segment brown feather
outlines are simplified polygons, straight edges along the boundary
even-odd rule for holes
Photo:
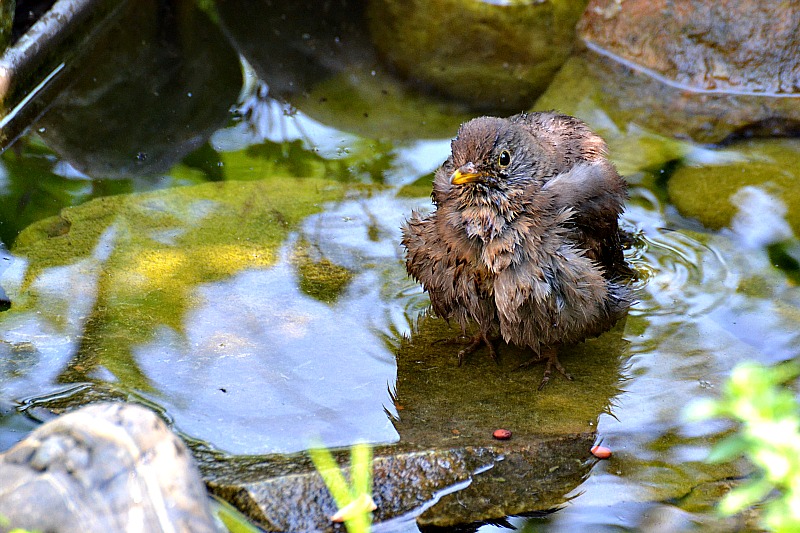
[[[508,118],[480,117],[463,124],[451,145],[452,153],[435,174],[432,195],[436,210],[426,217],[415,212],[402,228],[407,270],[428,291],[435,314],[456,321],[464,328],[475,321],[485,335],[498,331],[506,342],[529,347],[538,355],[544,348],[581,341],[609,329],[626,311],[631,302],[629,291],[614,278],[628,269],[623,258],[618,220],[626,197],[626,184],[606,157],[606,143],[578,119],[554,113],[528,113]],[[451,177],[458,168],[467,168],[480,176],[477,180],[459,184],[451,183]],[[511,155],[509,165],[501,165],[503,150]]]

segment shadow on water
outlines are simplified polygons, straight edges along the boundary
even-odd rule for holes
[[[721,482],[747,473],[744,465],[708,466],[702,458],[725,427],[685,422],[680,411],[691,399],[715,393],[735,363],[747,359],[774,362],[797,357],[798,329],[796,186],[784,156],[799,152],[797,141],[761,141],[715,150],[661,136],[634,124],[617,122],[593,96],[599,89],[544,95],[542,104],[580,115],[610,141],[611,155],[633,186],[623,224],[637,236],[628,257],[640,274],[634,287],[638,303],[614,330],[562,353],[574,383],[555,376],[544,391],[537,391],[542,369],[517,370],[525,351],[501,345],[499,365],[479,351],[458,368],[457,347],[441,342],[459,332],[427,313],[428,297],[405,275],[399,228],[412,209],[428,210],[431,174],[449,152],[449,140],[467,113],[463,107],[420,92],[382,68],[363,28],[361,2],[326,2],[330,15],[301,28],[296,22],[309,6],[301,3],[281,15],[246,2],[219,2],[218,23],[194,3],[140,4],[85,58],[86,66],[27,137],[0,160],[0,237],[11,251],[0,253],[0,283],[11,304],[0,316],[0,447],[7,448],[35,424],[30,416],[102,399],[134,400],[155,408],[192,444],[212,489],[279,531],[326,527],[331,504],[303,452],[315,438],[337,449],[363,440],[375,445],[376,515],[385,531],[441,527],[498,528],[481,522],[534,513],[504,522],[528,529],[601,530],[713,524],[711,503]],[[284,500],[288,473],[305,496],[293,507]],[[588,451],[598,440],[615,451],[610,461],[596,462]],[[734,172],[749,176],[730,190],[721,177]],[[494,428],[512,429],[512,441],[492,440]]]

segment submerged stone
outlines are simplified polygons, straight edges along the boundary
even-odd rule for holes
[[[20,235],[13,250],[14,257],[1,282],[13,305],[0,316],[0,339],[17,346],[21,339],[31,343],[30,353],[0,376],[7,394],[16,398],[45,396],[72,383],[108,384],[119,389],[151,396],[173,416],[180,429],[195,438],[214,440],[216,446],[238,452],[275,451],[301,446],[305,433],[287,441],[278,431],[267,439],[243,407],[262,404],[264,418],[289,421],[301,411],[312,417],[316,409],[300,397],[289,403],[281,400],[282,381],[289,375],[309,386],[324,375],[333,380],[340,371],[343,381],[354,379],[367,403],[376,387],[385,392],[385,377],[364,388],[365,374],[381,375],[379,369],[361,362],[356,372],[345,362],[362,354],[356,348],[382,344],[349,327],[351,319],[340,319],[341,338],[316,350],[325,355],[336,346],[349,346],[347,357],[325,357],[318,363],[307,361],[305,343],[316,343],[320,329],[332,321],[333,310],[309,297],[302,298],[295,284],[296,270],[279,262],[282,246],[298,222],[344,194],[342,184],[320,177],[299,178],[283,175],[253,182],[222,182],[146,193],[108,197],[88,202],[31,226]],[[308,292],[320,292],[313,276],[305,276]],[[386,423],[378,396],[374,415]],[[365,424],[370,430],[383,433],[382,424]],[[216,425],[221,419],[228,429],[222,432]],[[278,382],[277,388],[264,388],[266,382]],[[360,404],[358,399],[349,398],[350,407]],[[375,366],[390,369],[381,359]],[[336,295],[325,289],[326,299]]]
[[[395,140],[437,138],[452,136],[460,124],[473,117],[464,107],[416,91],[388,73],[384,67],[377,66],[370,71],[353,69],[327,79],[313,86],[308,94],[290,96],[290,101],[305,113],[325,124],[370,138]]]
[[[373,139],[398,140],[447,137],[455,131],[460,123],[470,118],[463,106],[422,93],[389,72],[381,63],[370,39],[364,14],[364,3],[360,1],[338,0],[322,3],[310,0],[265,2],[232,0],[219,4],[217,8],[231,38],[260,79],[266,84],[269,97],[288,102],[296,109],[327,126]]]
[[[336,301],[352,279],[354,274],[349,270],[333,263],[328,259],[312,253],[307,242],[298,242],[292,257],[292,262],[297,266],[300,279],[300,289],[305,293],[323,302],[332,303]]]
[[[762,246],[791,237],[792,233],[800,235],[800,141],[775,139],[745,141],[732,145],[728,149],[714,153],[715,160],[687,164],[676,169],[666,184],[671,201],[684,216],[695,218],[711,229],[730,227],[753,246]]]

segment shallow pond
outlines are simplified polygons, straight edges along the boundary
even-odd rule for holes
[[[715,395],[735,364],[746,359],[773,363],[797,356],[799,308],[797,221],[785,217],[799,197],[796,183],[800,142],[793,140],[748,141],[721,149],[667,138],[630,122],[619,123],[590,91],[574,89],[571,79],[559,76],[535,107],[577,114],[610,141],[610,156],[632,186],[623,225],[637,236],[627,256],[637,270],[636,303],[624,324],[597,340],[568,351],[562,360],[577,380],[554,378],[544,391],[535,391],[540,370],[513,371],[516,353],[500,349],[501,365],[489,366],[481,352],[456,369],[454,347],[435,342],[447,336],[447,326],[426,317],[427,297],[405,274],[399,228],[412,209],[428,210],[431,174],[448,155],[450,139],[469,112],[457,106],[411,92],[381,69],[374,59],[360,57],[328,70],[297,63],[288,46],[269,64],[258,53],[259,31],[228,19],[224,34],[198,11],[184,16],[170,57],[158,55],[159,32],[144,35],[146,46],[115,49],[60,96],[50,112],[0,160],[0,238],[7,249],[0,258],[0,283],[12,305],[0,314],[0,449],[8,448],[35,425],[36,408],[76,398],[124,398],[147,403],[162,412],[189,441],[226,454],[248,456],[300,452],[319,440],[331,448],[363,441],[383,446],[404,439],[403,419],[431,393],[451,414],[452,442],[470,431],[470,401],[484,402],[496,416],[487,425],[534,423],[541,435],[592,432],[615,453],[563,494],[564,506],[553,514],[508,519],[525,530],[641,530],[736,529],[741,523],[717,521],[711,507],[728,482],[748,472],[744,465],[707,466],[702,460],[726,425],[686,422],[682,409],[695,398]],[[486,398],[460,397],[459,374],[486,379]],[[291,103],[271,97],[271,89],[305,84],[284,93]],[[118,72],[119,57],[139,62],[128,72]],[[198,43],[188,37],[194,30],[207,32]]]

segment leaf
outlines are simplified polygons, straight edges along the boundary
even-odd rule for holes
[[[707,462],[718,463],[728,461],[745,455],[749,447],[750,442],[744,437],[739,434],[735,434],[725,438],[716,444],[706,458]]]
[[[330,451],[325,448],[319,447],[309,449],[308,452],[316,468],[320,474],[334,499],[336,504],[339,509],[344,508],[354,500],[355,496],[351,491],[338,465],[334,459]]]
[[[763,500],[773,489],[772,484],[765,480],[760,479],[737,488],[728,493],[721,501],[718,508],[720,513],[727,516],[732,515]]]
[[[354,446],[351,451],[351,468],[352,486],[353,490],[356,495],[372,495],[372,453],[371,448],[368,444],[360,443]]]

